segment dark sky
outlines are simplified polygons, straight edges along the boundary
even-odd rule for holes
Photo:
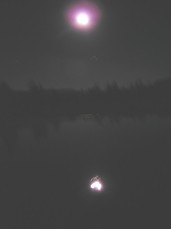
[[[1,0],[0,5],[0,29],[1,33],[0,40],[0,79],[6,79],[14,88],[26,88],[29,80],[33,79],[39,81],[46,87],[62,87],[85,88],[97,83],[103,86],[107,83],[114,80],[120,84],[127,84],[135,80],[141,79],[147,82],[160,78],[170,77],[171,65],[171,38],[170,23],[171,19],[170,10],[170,4],[168,0],[159,1],[159,0],[138,1],[132,0],[117,0],[113,1],[105,0],[101,0],[95,1],[101,10],[102,14],[101,20],[96,28],[90,32],[79,32],[70,28],[66,22],[64,13],[71,0],[32,0],[28,1],[24,0]]]

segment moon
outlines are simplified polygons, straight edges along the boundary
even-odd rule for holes
[[[81,12],[77,14],[76,17],[76,22],[80,25],[85,26],[89,24],[90,18],[88,14],[84,12]]]
[[[83,31],[87,31],[91,30],[97,26],[101,17],[101,12],[98,6],[93,3],[86,1],[78,3],[73,3],[68,6],[65,12],[65,17],[68,24],[74,29]]]

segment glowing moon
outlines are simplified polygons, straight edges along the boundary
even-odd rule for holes
[[[101,178],[98,176],[93,177],[90,181],[90,186],[91,190],[98,192],[101,192],[103,189],[103,184]]]
[[[90,19],[88,15],[89,14],[87,14],[83,12],[80,13],[79,12],[77,16],[76,14],[76,19],[77,23],[84,26],[88,25]]]
[[[75,3],[71,3],[70,6],[68,6],[65,12],[65,17],[68,24],[73,28],[77,30],[83,30],[87,31],[93,29],[98,23],[101,17],[101,13],[99,8],[93,3],[86,1],[82,1],[84,2]]]

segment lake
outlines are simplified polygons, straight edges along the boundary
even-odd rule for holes
[[[2,202],[1,207],[3,210],[2,221],[6,228],[65,228],[70,226],[74,228],[135,228],[151,228],[158,225],[165,228],[164,224],[167,224],[169,217],[169,202],[171,187],[170,183],[171,135],[171,118],[160,118],[156,116],[148,116],[144,118],[124,118],[117,120],[112,120],[109,118],[95,118],[90,115],[85,115],[73,120],[38,120],[32,120],[21,123],[9,120],[1,127],[0,152],[1,168],[1,190]],[[104,191],[97,195],[91,192],[89,188],[89,181],[94,175],[99,175],[103,178],[105,186]]]

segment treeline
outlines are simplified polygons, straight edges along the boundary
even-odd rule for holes
[[[93,117],[109,117],[113,118],[132,117],[142,117],[150,115],[164,116],[165,117],[171,115],[171,79],[166,79],[162,80],[159,80],[153,83],[146,85],[141,82],[137,82],[127,87],[120,87],[115,83],[108,84],[104,90],[97,86],[94,86],[85,90],[63,89],[45,89],[40,84],[36,84],[34,81],[30,82],[29,86],[27,91],[17,90],[12,90],[7,83],[3,82],[0,83],[0,119],[8,117],[17,119],[42,118],[49,119],[58,117],[72,119],[86,114]]]

